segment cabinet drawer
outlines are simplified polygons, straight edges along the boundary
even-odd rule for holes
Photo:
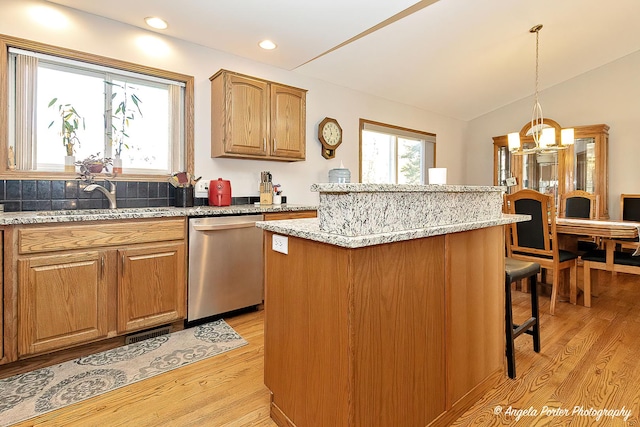
[[[291,211],[293,212],[270,213],[264,213],[264,221],[279,220],[297,219],[308,218],[313,218],[317,217],[317,211]]]
[[[20,254],[26,254],[55,251],[115,246],[162,241],[181,240],[185,239],[185,218],[178,219],[147,221],[91,222],[90,224],[45,226],[22,228],[18,230],[18,250]]]

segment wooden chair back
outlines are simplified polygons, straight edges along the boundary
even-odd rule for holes
[[[640,222],[640,194],[621,194],[620,203],[621,203],[620,208],[621,217],[623,220],[636,221]]]
[[[575,305],[577,296],[577,254],[559,249],[556,228],[556,216],[554,198],[550,195],[546,195],[530,189],[525,189],[505,196],[505,212],[512,214],[523,214],[530,215],[532,220],[508,225],[511,233],[506,236],[508,256],[517,259],[536,262],[543,268],[553,270],[553,275],[550,308],[550,314],[554,315],[562,271],[569,270],[569,282],[570,302]]]
[[[532,256],[552,259],[558,256],[557,245],[553,246],[551,241],[556,241],[555,209],[553,197],[527,188],[505,196],[505,212],[511,214],[526,214],[533,218],[529,221],[514,223],[510,225],[511,235],[507,240],[507,251],[509,257],[515,254]]]
[[[560,195],[559,206],[559,217],[566,218],[598,219],[599,205],[599,196],[582,190],[576,190],[570,192],[564,193]]]

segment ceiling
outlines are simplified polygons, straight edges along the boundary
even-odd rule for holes
[[[636,0],[464,0],[326,0],[313,2],[297,0],[110,0],[106,2],[79,0],[49,0],[56,3],[147,29],[143,20],[146,16],[161,16],[169,22],[169,29],[157,32],[356,90],[458,119],[467,121],[533,94],[535,82],[535,36],[528,30],[536,24],[545,25],[540,34],[540,91],[640,50],[640,1]],[[273,40],[279,48],[265,52],[256,45],[265,38]]]

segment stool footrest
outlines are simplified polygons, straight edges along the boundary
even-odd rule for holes
[[[520,325],[513,324],[514,331],[513,332],[513,337],[515,338],[522,334],[523,333],[531,333],[533,332],[528,330],[537,323],[537,319],[535,317],[531,317],[522,324]]]

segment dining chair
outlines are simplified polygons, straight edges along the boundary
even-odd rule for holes
[[[599,196],[582,190],[576,190],[560,194],[559,201],[559,217],[569,218],[597,219],[599,204]]]
[[[620,199],[620,211],[622,220],[640,222],[640,194],[621,194]],[[633,239],[615,239],[618,248],[622,251],[627,250],[634,251],[638,248],[639,242],[639,238]]]
[[[565,218],[597,219],[599,210],[599,196],[582,190],[576,190],[565,193],[559,195],[559,212],[558,217]],[[577,247],[578,253],[582,253],[593,250],[598,249],[600,245],[599,239],[593,238],[578,238],[577,243]]]
[[[620,209],[622,221],[623,220],[635,221],[640,222],[640,194],[621,194],[620,201]]]
[[[522,214],[531,216],[531,220],[508,225],[507,246],[507,256],[516,259],[538,263],[543,269],[551,269],[553,273],[550,307],[550,314],[554,316],[560,281],[560,271],[569,270],[570,293],[570,302],[576,305],[577,293],[577,254],[558,248],[555,217],[555,206],[553,197],[530,189],[524,189],[505,196],[505,212],[511,214]]]

